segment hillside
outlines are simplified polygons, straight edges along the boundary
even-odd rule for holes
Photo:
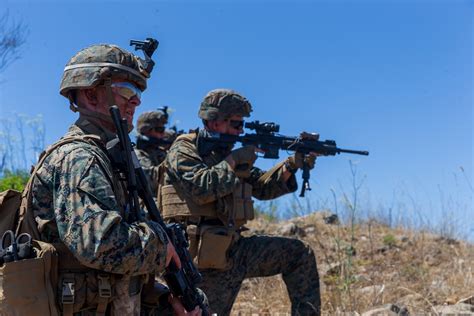
[[[331,217],[329,213],[317,212],[305,217],[296,218],[286,222],[274,223],[261,218],[249,223],[250,233],[277,235],[279,234],[300,238],[310,244],[316,253],[322,293],[322,310],[325,315],[343,314],[384,315],[396,314],[407,315],[461,313],[465,315],[474,315],[474,245],[461,241],[442,237],[426,232],[389,228],[376,222],[366,222],[350,227],[341,225],[335,216]],[[279,276],[265,278],[245,280],[232,312],[235,315],[284,315],[289,313],[290,305],[284,284]],[[375,313],[375,308],[382,308],[382,314]]]

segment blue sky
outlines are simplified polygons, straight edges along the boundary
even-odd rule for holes
[[[80,49],[95,43],[112,43],[128,48],[129,39],[159,38],[160,46],[154,55],[157,65],[136,114],[167,104],[174,109],[173,117],[183,129],[198,127],[197,109],[201,99],[211,89],[224,87],[239,90],[254,105],[253,119],[279,122],[282,134],[297,135],[301,130],[319,132],[322,139],[335,139],[340,147],[371,151],[369,157],[345,156],[320,158],[312,177],[313,191],[308,194],[309,199],[328,201],[332,189],[350,188],[349,158],[357,162],[358,173],[366,177],[363,196],[367,208],[389,208],[405,198],[409,201],[398,207],[400,212],[411,211],[440,222],[448,216],[459,218],[465,231],[473,230],[473,172],[473,1],[467,1],[193,1],[34,1],[2,0],[12,16],[28,25],[29,35],[21,58],[0,75],[0,117],[10,117],[13,112],[31,115],[43,114],[46,127],[46,143],[50,144],[64,133],[76,115],[68,110],[68,102],[57,93],[64,64]],[[258,161],[258,165],[267,169],[274,161]]]

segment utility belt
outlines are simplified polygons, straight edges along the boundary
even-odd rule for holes
[[[105,315],[108,306],[117,295],[117,287],[119,283],[125,283],[128,287],[128,291],[129,297],[137,295],[141,292],[142,286],[145,282],[147,277],[146,275],[131,276],[129,277],[88,268],[80,263],[67,248],[63,243],[54,244],[59,254],[57,292],[58,303],[62,310],[64,316],[73,315],[73,313],[90,310],[94,311],[97,316]]]

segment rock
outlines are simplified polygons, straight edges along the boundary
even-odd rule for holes
[[[339,219],[337,214],[329,214],[331,215],[324,216],[323,219],[325,223],[331,225],[335,225],[339,224]]]
[[[316,227],[312,226],[305,228],[304,230],[306,234],[315,234],[316,232]]]
[[[399,306],[410,306],[411,310],[414,310],[421,309],[426,303],[420,295],[411,294],[407,294],[407,295],[401,297],[396,300],[395,304]]]
[[[439,305],[434,307],[435,310],[441,315],[474,315],[474,306],[470,304],[460,303],[459,304],[453,305]]]
[[[357,289],[357,293],[358,293],[361,295],[373,297],[378,296],[383,293],[384,289],[385,291],[385,286],[383,285],[371,285],[373,286],[368,286],[363,288]]]
[[[383,306],[377,307],[371,310],[365,312],[360,316],[398,316],[396,315],[403,316],[407,316],[409,315],[408,311],[406,307],[400,307],[394,304],[388,304]]]
[[[279,228],[278,231],[279,234],[285,236],[294,236],[296,235],[302,237],[306,236],[306,235],[305,231],[294,223],[287,223]]]
[[[325,274],[326,275],[331,275],[333,276],[340,275],[342,270],[342,265],[338,263],[332,263],[328,268]]]

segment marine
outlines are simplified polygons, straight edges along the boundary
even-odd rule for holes
[[[168,122],[168,115],[166,111],[159,109],[158,110],[148,111],[141,114],[137,120],[137,126],[136,153],[142,167],[149,181],[152,192],[156,194],[159,180],[159,165],[165,158],[167,150],[172,142],[172,134],[164,128]]]
[[[152,64],[115,45],[101,44],[85,48],[72,57],[65,67],[59,93],[68,99],[71,110],[79,113],[79,117],[60,140],[46,151],[32,176],[31,199],[27,212],[35,219],[33,224],[26,222],[21,231],[34,232],[40,240],[54,245],[59,254],[59,268],[57,280],[57,305],[62,315],[129,315],[152,314],[142,308],[142,290],[145,283],[155,274],[162,272],[172,260],[180,266],[179,258],[164,231],[157,223],[145,218],[141,220],[127,208],[127,185],[112,164],[106,149],[106,143],[117,136],[108,110],[111,105],[116,105],[131,127],[136,108],[140,103],[141,93],[146,89],[152,68]],[[171,300],[176,312],[185,313],[176,300]]]
[[[179,136],[171,147],[163,164],[164,174],[160,181],[157,200],[165,218],[172,222],[179,222],[186,226],[190,244],[190,251],[203,276],[203,282],[200,287],[208,297],[211,312],[221,315],[229,315],[244,278],[281,275],[286,285],[291,302],[291,315],[319,315],[321,309],[319,279],[315,256],[312,249],[301,240],[274,236],[256,235],[245,237],[240,234],[246,229],[244,225],[255,217],[252,198],[268,200],[296,191],[297,187],[295,172],[306,163],[310,169],[314,167],[316,154],[305,155],[298,153],[277,164],[266,172],[253,165],[257,158],[255,146],[246,146],[236,149],[228,145],[205,142],[216,133],[238,135],[243,133],[244,117],[249,117],[253,107],[248,100],[238,92],[228,89],[217,89],[209,92],[204,98],[200,106],[198,114],[204,124],[203,128],[192,133]]]

